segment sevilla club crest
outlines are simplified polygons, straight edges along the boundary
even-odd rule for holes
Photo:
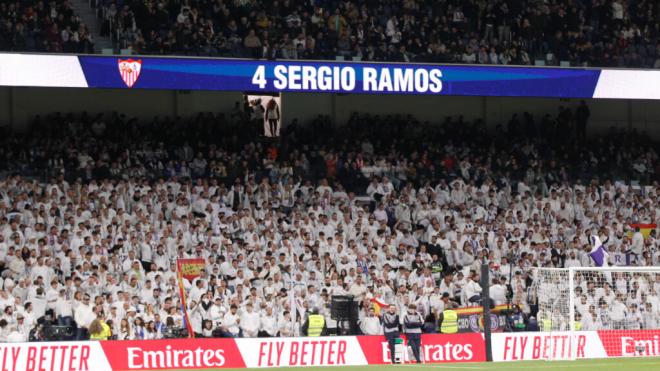
[[[141,71],[142,61],[130,59],[124,60],[118,59],[118,67],[120,75],[125,84],[130,88],[136,83],[139,77]]]

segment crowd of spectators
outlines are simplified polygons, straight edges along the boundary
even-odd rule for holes
[[[447,62],[528,65],[539,59],[554,64],[564,60],[576,66],[659,67],[660,6],[653,0],[557,0],[553,1],[471,0],[286,0],[264,1],[249,0],[157,1],[106,1],[101,6],[106,28],[120,48],[130,48],[136,53],[292,59],[334,59],[338,56],[369,61],[430,62]]]
[[[571,0],[544,1],[480,0],[345,0],[283,0],[267,1],[245,0],[158,1],[100,0],[92,3],[99,8],[102,36],[111,36],[117,49],[129,49],[136,53],[259,58],[300,59],[333,59],[340,58],[374,61],[465,63],[530,65],[539,59],[554,65],[564,60],[572,65],[660,68],[660,6],[652,0]],[[29,0],[0,2],[0,50],[51,52],[93,53],[94,38],[75,12],[70,0],[40,1]]]
[[[464,307],[480,303],[479,264],[486,258],[494,281],[490,291],[496,305],[509,302],[520,306],[526,320],[534,316],[533,267],[591,266],[589,235],[596,232],[607,241],[611,265],[659,265],[660,259],[655,229],[647,239],[629,231],[630,223],[655,223],[660,199],[657,147],[645,133],[613,130],[602,136],[586,136],[587,107],[561,108],[557,114],[538,117],[525,113],[495,127],[448,116],[442,123],[419,122],[412,116],[372,116],[356,114],[343,126],[336,127],[324,116],[303,125],[294,121],[283,128],[280,140],[259,140],[260,121],[252,123],[238,102],[234,111],[223,114],[204,113],[190,119],[164,118],[142,121],[121,115],[57,114],[36,118],[29,134],[4,134],[0,140],[0,303],[0,339],[13,341],[48,337],[33,328],[48,321],[77,328],[67,338],[151,339],[178,335],[183,322],[176,271],[177,258],[204,258],[207,265],[200,278],[185,283],[192,329],[201,336],[298,336],[306,313],[317,307],[331,329],[336,326],[328,308],[332,295],[353,295],[360,303],[360,323],[372,325],[371,299],[394,304],[403,312],[412,303],[429,321],[428,331],[437,330],[433,320],[451,302]],[[656,284],[639,291],[631,284],[616,285],[616,293],[634,297],[657,321],[660,311]],[[295,293],[296,321],[292,321],[291,292]],[[363,326],[363,332],[379,331],[376,326]]]
[[[33,0],[0,1],[0,51],[23,51],[64,53],[94,53],[94,38],[74,10],[70,0],[37,1]]]

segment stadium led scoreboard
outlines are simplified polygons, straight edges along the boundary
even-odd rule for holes
[[[93,88],[182,90],[241,91],[270,93],[289,92],[312,93],[398,94],[476,96],[572,98],[660,99],[660,71],[620,69],[526,67],[518,66],[406,64],[390,63],[317,61],[280,61],[229,59],[133,56],[129,57],[26,54],[0,53],[0,86],[47,86]]]

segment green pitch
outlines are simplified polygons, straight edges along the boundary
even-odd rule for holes
[[[343,371],[404,371],[405,369],[416,368],[420,371],[463,370],[469,371],[514,370],[540,370],[547,371],[564,370],[587,371],[608,371],[606,370],[627,371],[631,370],[638,371],[660,371],[660,358],[615,358],[611,359],[602,359],[567,361],[529,361],[486,363],[456,363],[444,364],[440,363],[430,364],[388,365],[325,367],[309,367],[309,371],[336,371],[340,369]],[[278,368],[278,370],[294,371],[292,370],[300,371],[304,367],[288,368]],[[231,369],[217,369],[226,371]]]

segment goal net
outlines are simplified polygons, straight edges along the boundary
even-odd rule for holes
[[[660,356],[660,267],[608,267],[606,268],[576,268],[560,269],[538,268],[534,273],[533,293],[536,299],[537,306],[536,316],[542,336],[540,357],[549,360],[570,360],[578,358],[622,357],[631,356]]]

